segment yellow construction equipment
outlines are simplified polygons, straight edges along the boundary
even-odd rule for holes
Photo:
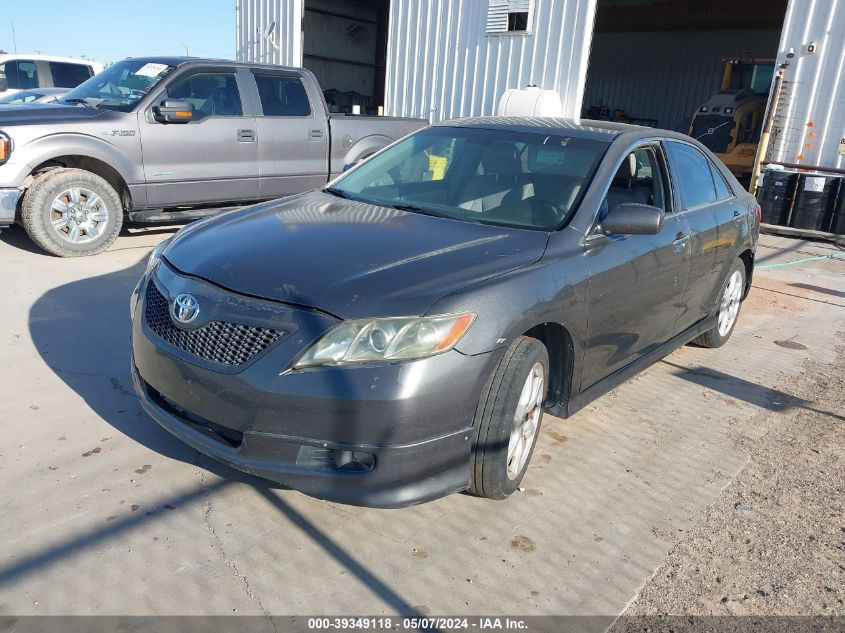
[[[770,87],[774,71],[774,59],[726,58],[720,91],[699,108],[692,120],[689,135],[703,143],[743,182],[750,180],[761,132]]]

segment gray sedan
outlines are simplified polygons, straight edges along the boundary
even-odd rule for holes
[[[493,499],[504,499],[518,487],[529,465],[545,410],[566,417],[686,342],[716,348],[729,340],[751,281],[759,227],[759,206],[702,144],[673,132],[598,122],[583,125],[545,119],[476,119],[446,122],[415,133],[347,172],[323,189],[229,213],[190,225],[155,250],[131,300],[134,385],[144,407],[157,422],[196,449],[236,468],[333,501],[384,507],[404,506],[462,490]]]

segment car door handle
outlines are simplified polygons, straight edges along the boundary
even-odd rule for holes
[[[318,141],[322,139],[323,135],[323,131],[319,129],[313,129],[308,131],[308,136],[309,140],[314,141]]]
[[[254,142],[256,138],[255,130],[249,129],[237,129],[237,138],[238,142]]]

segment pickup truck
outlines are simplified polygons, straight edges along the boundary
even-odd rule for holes
[[[394,141],[428,124],[425,120],[329,114],[318,80],[306,69],[181,57],[130,58],[112,65],[71,91],[57,105],[0,108],[0,228],[18,222],[38,246],[54,255],[68,257],[98,254],[113,244],[125,219],[132,222],[182,221],[240,206],[299,193],[318,187]]]

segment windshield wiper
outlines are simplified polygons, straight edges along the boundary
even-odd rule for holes
[[[62,99],[59,103],[66,104],[81,104],[95,109],[100,102],[101,104],[103,100],[92,97],[87,97],[85,98],[72,98]]]
[[[353,200],[352,197],[342,190],[332,187],[328,187],[321,190],[324,192],[337,197],[345,199]]]
[[[442,215],[430,210],[412,204],[396,203],[388,203],[377,203],[398,210],[411,212],[436,217],[446,217]]]

